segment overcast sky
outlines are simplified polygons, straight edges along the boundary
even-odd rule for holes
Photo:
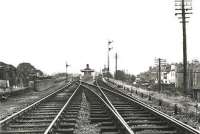
[[[155,57],[165,58],[169,62],[178,62],[182,61],[182,28],[175,14],[174,0],[0,0],[0,44],[1,48],[0,57],[1,61],[17,66],[20,62],[29,62],[46,73],[64,72],[66,60],[70,65],[69,72],[75,72],[79,73],[80,69],[84,68],[87,63],[94,69],[98,71],[103,68],[107,61],[107,40],[114,40],[113,44],[113,49],[110,53],[111,62],[110,64],[112,72],[114,69],[114,55],[117,51],[119,55],[119,62],[118,60],[119,69],[124,69],[131,73],[137,74],[148,69],[148,67],[154,64]],[[187,28],[188,42],[188,60],[195,58],[200,59],[200,0],[193,0],[193,14],[190,19]]]

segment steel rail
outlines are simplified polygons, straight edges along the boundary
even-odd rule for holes
[[[60,91],[61,91],[72,84],[72,82],[68,82],[67,84],[57,90],[50,94],[45,97],[44,97],[41,99],[26,107],[19,111],[4,119],[0,121],[0,131],[1,129],[1,128],[12,120],[16,118],[24,113],[38,105],[42,102],[46,100],[48,98],[52,96]]]
[[[78,86],[75,90],[74,93],[73,93],[65,104],[54,119],[45,131],[44,134],[48,134],[52,133],[53,129],[52,131],[53,127],[59,119],[59,118],[63,112],[69,104],[72,99],[75,95],[80,87],[80,82]]]
[[[83,85],[83,84],[80,86],[82,86],[88,89],[89,90],[99,98],[109,109],[115,116],[116,118],[117,116],[117,118],[126,130],[128,134],[135,134],[124,120],[121,116],[122,115],[119,115],[118,111],[117,113],[115,109],[113,109],[112,104],[108,102],[109,103],[106,102],[107,100],[106,101],[98,94],[92,90],[90,89],[86,86]],[[97,88],[99,88],[97,86],[87,83],[83,82],[81,83],[87,84],[88,84]],[[105,97],[107,97],[103,95],[106,95],[102,92],[104,94],[101,94]],[[101,90],[100,91],[101,93]]]
[[[102,91],[100,86],[98,84],[96,80],[97,87],[104,97],[108,103],[111,107],[116,113],[122,121],[127,129],[129,130],[131,134],[135,134],[127,123],[119,113],[110,101],[103,91]]]
[[[105,97],[103,96],[102,95],[102,94],[100,90],[96,87],[95,87],[94,91],[95,89],[94,93],[95,92],[101,96],[101,97]],[[82,81],[81,80],[82,84],[93,87],[96,85],[93,85],[93,84]],[[96,90],[96,88],[97,88],[97,89]]]
[[[158,110],[153,107],[152,107],[138,99],[132,96],[126,94],[118,89],[115,89],[117,88],[110,86],[112,85],[108,85],[106,82],[107,86],[108,86],[118,91],[119,92],[121,93],[117,93],[116,91],[112,91],[106,88],[102,87],[101,87],[102,89],[113,93],[123,97],[129,100],[138,104],[152,112],[157,115],[176,125],[176,127],[182,130],[183,132],[183,130],[188,132],[192,134],[200,134],[200,132],[192,127],[172,117]]]

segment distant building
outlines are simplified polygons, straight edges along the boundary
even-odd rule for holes
[[[176,82],[176,66],[173,64],[172,63],[170,70],[167,74],[167,83],[170,84],[175,84]]]
[[[199,103],[200,101],[200,69],[199,62],[194,62],[193,67],[194,67],[193,74],[193,93],[194,99],[196,99]]]
[[[167,74],[169,73],[171,69],[171,65],[170,64],[166,64],[166,65],[161,66],[161,82],[165,84],[168,84],[169,82]]]
[[[166,84],[171,84],[175,85],[176,88],[183,88],[183,66],[180,62],[179,64],[175,63],[177,64],[170,64],[162,65],[161,68],[161,83]],[[192,89],[200,89],[200,64],[196,59],[194,63],[194,61],[191,63],[189,64],[188,62],[188,66],[187,69],[188,69],[187,73],[188,83],[188,88],[187,88],[189,93],[193,92],[192,91]],[[139,74],[139,78],[144,81],[147,82],[153,81],[156,83],[157,83],[158,77],[158,67],[150,67],[148,71],[144,72]]]
[[[157,81],[157,76],[158,78],[157,74],[158,76],[157,72],[157,68],[155,67],[149,67],[149,70],[145,72],[139,74],[138,77],[138,79],[139,77],[141,81],[148,82],[153,82]]]
[[[200,68],[200,64],[196,65],[192,63],[190,64],[188,64],[187,69],[187,82],[188,88],[187,86],[188,92],[191,92],[192,88],[193,90],[194,82],[194,78],[196,67],[197,67],[199,66]],[[175,73],[175,84],[177,88],[183,88],[183,65],[181,64],[176,64]]]

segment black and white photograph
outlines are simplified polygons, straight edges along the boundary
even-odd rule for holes
[[[0,134],[200,134],[200,0],[195,0],[0,0]]]

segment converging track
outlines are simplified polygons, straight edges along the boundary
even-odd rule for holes
[[[81,134],[87,132],[87,134],[91,133],[94,134],[199,134],[198,131],[183,123],[163,113],[133,97],[125,94],[118,89],[113,87],[106,82],[100,81],[96,81],[96,85],[94,85],[82,82],[73,82],[69,83],[63,87],[49,95],[27,107],[16,113],[1,121],[0,122],[0,134]]]
[[[33,104],[15,114],[12,115],[4,120],[0,121],[0,134],[71,134],[78,133],[83,131],[96,134],[96,133],[107,134],[126,134],[131,133],[131,131],[122,120],[108,104],[104,100],[101,96],[90,88],[85,86],[80,83],[73,82],[53,93]]]
[[[126,131],[123,127],[123,125],[119,123],[118,119],[117,119],[112,111],[98,95],[89,89],[81,85],[79,90],[71,101],[66,109],[65,109],[60,117],[58,117],[57,121],[53,127],[51,129],[51,133],[62,134],[71,134],[81,132],[79,131],[84,132],[84,131],[94,133],[95,131],[99,131],[96,133],[107,134],[122,134]]]

